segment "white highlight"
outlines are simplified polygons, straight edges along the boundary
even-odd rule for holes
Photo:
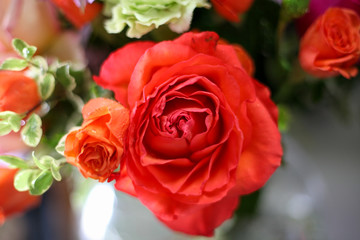
[[[82,240],[96,240],[105,239],[105,237],[109,223],[112,217],[115,200],[116,197],[114,191],[113,187],[108,184],[101,183],[94,186],[94,187],[90,192],[88,196],[84,206],[82,210],[81,221],[81,231],[80,235]]]

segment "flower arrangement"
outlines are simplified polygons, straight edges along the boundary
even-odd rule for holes
[[[63,171],[71,165],[85,177],[102,182],[112,182],[115,189],[137,198],[169,229],[194,236],[213,236],[214,230],[235,214],[243,199],[261,189],[282,163],[283,149],[280,132],[286,132],[291,114],[288,109],[297,106],[306,107],[325,94],[327,82],[350,88],[357,80],[360,51],[360,4],[356,1],[335,1],[210,0],[97,0],[7,0],[0,3],[0,58],[1,62],[0,81],[0,223],[13,214],[24,211],[40,202],[40,195],[44,194],[54,182],[69,177],[68,171]],[[340,92],[335,100],[339,102],[345,92]]]

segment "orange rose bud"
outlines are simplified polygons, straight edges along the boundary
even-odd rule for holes
[[[25,76],[22,72],[8,71],[0,71],[0,111],[12,111],[18,113],[24,113],[29,110],[36,106],[41,100],[39,95],[37,86],[36,82],[32,79]]]
[[[299,61],[303,69],[310,74],[322,78],[335,76],[340,74],[346,78],[357,76],[358,70],[354,65],[358,62],[360,54],[360,18],[354,10],[343,8],[330,8],[322,15],[309,27],[301,40],[300,45]]]
[[[93,19],[98,15],[102,8],[102,4],[98,3],[95,2],[90,4],[86,4],[85,9],[83,10],[76,6],[76,5],[73,0],[50,0],[60,9],[61,9],[66,18],[78,28],[80,28]]]
[[[65,156],[68,162],[78,168],[84,177],[89,177],[104,182],[120,165],[121,158],[124,150],[124,135],[127,130],[129,123],[129,111],[119,103],[105,98],[97,98],[89,101],[84,107],[82,111],[84,121],[80,129],[70,132],[65,141]]]
[[[29,208],[36,206],[40,201],[40,197],[30,195],[28,192],[20,192],[15,189],[13,185],[14,179],[17,169],[11,169],[4,167],[0,167],[0,221],[0,225],[4,222],[7,217],[12,215],[18,213],[22,212]]]
[[[233,22],[237,22],[241,19],[239,19],[239,14],[240,14],[247,11],[251,6],[253,2],[253,0],[212,0],[212,3],[216,11],[221,15],[228,20]]]

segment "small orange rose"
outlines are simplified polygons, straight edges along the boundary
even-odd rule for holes
[[[84,177],[89,177],[104,182],[120,165],[121,158],[123,154],[124,142],[123,137],[128,127],[129,121],[129,111],[117,102],[108,99],[100,98],[89,100],[82,110],[84,121],[80,129],[70,132],[65,141],[65,155],[68,162],[73,165],[79,168]]]
[[[360,55],[360,18],[354,10],[343,8],[330,8],[322,15],[309,27],[301,40],[300,45],[299,61],[304,70],[313,75],[319,77],[326,77],[335,76],[340,74],[346,78],[357,76],[358,70],[354,65],[358,62]]]
[[[32,79],[25,76],[22,72],[8,71],[0,71],[0,111],[12,111],[18,113],[24,113],[29,110],[36,106],[41,100],[40,99],[36,82]]]

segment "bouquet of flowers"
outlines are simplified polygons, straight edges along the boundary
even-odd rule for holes
[[[329,84],[340,90],[332,97],[337,106],[347,106],[341,101],[356,82],[360,52],[360,2],[356,0],[303,0],[155,0],[3,0],[0,4],[0,145],[0,223],[15,213],[21,212],[40,203],[40,198],[54,183],[71,177],[71,172],[79,171],[84,178],[90,178],[102,183],[110,181],[115,189],[137,198],[166,226],[174,231],[196,236],[213,236],[215,229],[234,216],[248,196],[255,196],[282,163],[283,147],[281,141],[281,132],[286,132],[291,118],[290,108],[310,106],[329,93]],[[254,209],[257,200],[251,199]]]

